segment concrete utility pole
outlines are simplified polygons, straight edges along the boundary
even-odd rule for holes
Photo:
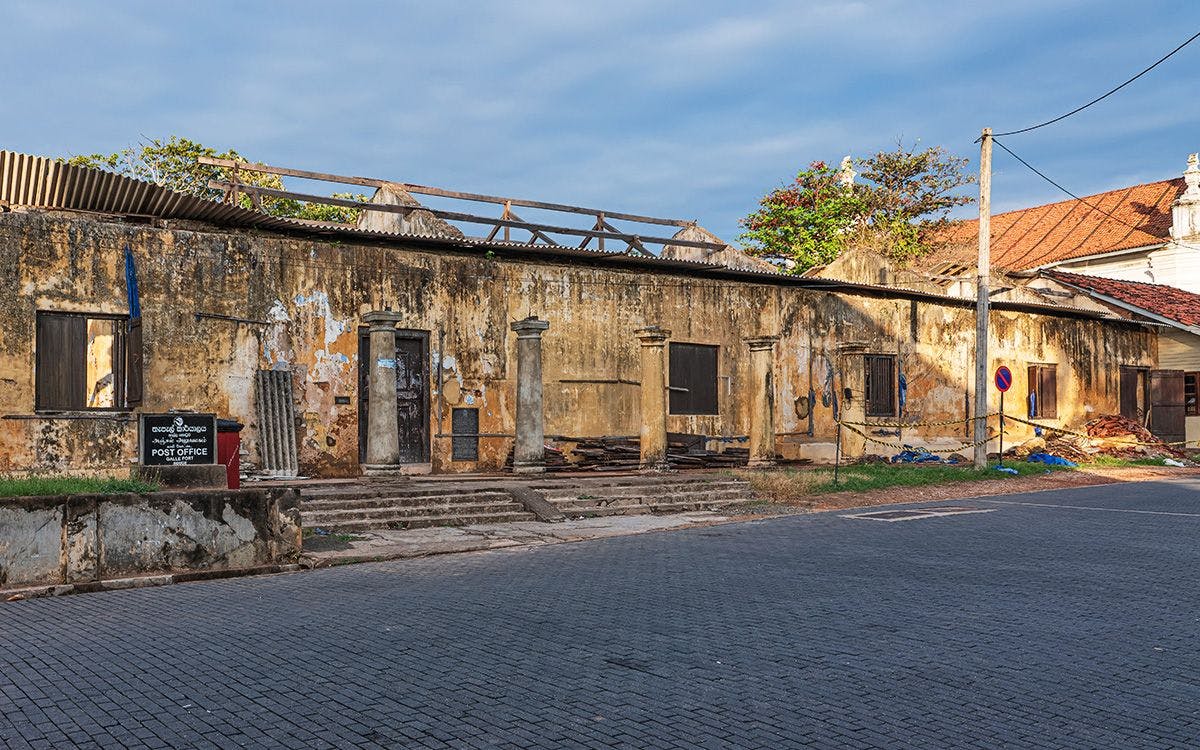
[[[974,450],[974,465],[978,468],[987,468],[987,453],[988,367],[990,246],[990,215],[992,132],[991,128],[984,128],[982,132],[979,183],[980,192],[979,205],[979,237],[978,241],[975,370],[975,392],[973,440],[976,444]]]

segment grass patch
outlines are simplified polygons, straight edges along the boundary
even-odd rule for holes
[[[49,495],[143,493],[152,492],[158,490],[158,485],[140,480],[129,478],[93,477],[28,477],[20,478],[0,479],[0,497],[43,496]]]
[[[1113,467],[1138,466],[1165,466],[1162,458],[1142,458],[1130,459],[1101,455],[1096,455],[1082,466]]]
[[[810,470],[744,471],[740,475],[749,481],[755,493],[774,502],[795,503],[811,499],[813,495],[835,492],[863,492],[891,487],[910,487],[969,481],[998,480],[1013,476],[990,468],[981,470],[971,466],[886,464],[875,463],[841,467],[838,484],[833,483],[834,470],[830,467]],[[1064,468],[1024,462],[1006,461],[1005,466],[1015,469],[1020,476],[1035,476]]]

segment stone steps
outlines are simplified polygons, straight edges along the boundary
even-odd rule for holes
[[[430,486],[426,483],[417,484],[404,482],[397,483],[369,483],[344,487],[327,487],[305,489],[302,494],[302,501],[309,502],[328,500],[351,500],[377,498],[396,498],[416,496],[430,497],[435,496],[459,496],[467,492],[503,492],[499,490],[473,489],[465,490],[461,487],[449,486],[442,487]]]
[[[716,505],[739,502],[747,500],[745,492],[741,488],[717,491],[697,491],[666,493],[657,493],[652,495],[582,496],[551,501],[565,514],[577,509],[599,507],[625,507],[648,506],[665,503],[686,503],[704,505]]]
[[[361,531],[373,529],[403,529],[433,526],[455,526],[483,523],[535,520],[535,516],[507,492],[473,487],[431,486],[427,484],[388,483],[306,492],[301,496],[301,514],[304,527],[341,531]]]
[[[734,480],[723,480],[710,482],[678,482],[658,484],[654,483],[631,485],[598,486],[594,485],[545,489],[540,490],[549,501],[571,500],[583,495],[607,498],[637,498],[647,496],[659,496],[700,492],[746,491],[747,483]]]
[[[301,493],[301,513],[304,527],[337,531],[363,531],[373,529],[399,529],[537,520],[511,492],[477,481],[459,484],[426,482],[376,482],[347,486],[314,487]],[[703,510],[755,501],[746,481],[722,474],[634,476],[553,480],[538,480],[528,486],[564,516],[575,518],[620,515],[659,514]]]
[[[449,507],[453,507],[465,502],[482,502],[489,501],[508,504],[513,503],[513,498],[508,493],[500,491],[473,492],[428,494],[423,492],[418,494],[373,496],[374,497],[352,497],[347,499],[332,497],[314,499],[302,497],[301,506],[304,513],[316,513],[332,511],[367,510],[375,509],[386,510],[395,508],[429,506],[439,505]]]
[[[702,510],[754,502],[755,498],[747,482],[729,477],[665,477],[660,479],[636,478],[632,480],[585,484],[571,487],[559,485],[540,488],[548,501],[567,517],[592,517],[618,515],[660,514]]]
[[[498,511],[476,514],[464,514],[460,513],[448,514],[412,515],[404,514],[395,516],[379,515],[360,520],[341,520],[331,524],[311,523],[306,520],[305,528],[318,528],[343,532],[364,531],[380,529],[391,529],[400,530],[442,526],[459,526],[536,520],[534,514],[523,511]]]

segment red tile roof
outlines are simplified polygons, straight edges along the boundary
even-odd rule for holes
[[[1169,239],[1171,223],[1171,205],[1185,188],[1183,178],[1177,178],[1119,189],[1096,195],[992,215],[991,262],[996,268],[1013,271],[1031,269],[1050,263],[1133,248],[1163,244]],[[960,222],[952,228],[949,244],[933,256],[938,260],[953,261],[974,265],[978,231],[978,220]]]
[[[1052,279],[1120,301],[1145,312],[1175,321],[1188,326],[1200,327],[1200,295],[1170,286],[1149,283],[1110,279],[1058,271],[1048,271],[1045,275]]]

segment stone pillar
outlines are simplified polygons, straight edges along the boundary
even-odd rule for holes
[[[671,331],[655,326],[636,329],[635,334],[641,342],[641,428],[640,433],[641,469],[645,471],[668,471],[666,418],[667,414],[667,386],[665,360],[665,345]]]
[[[369,325],[370,347],[370,362],[360,362],[359,367],[368,367],[368,424],[365,463],[362,468],[364,475],[400,475],[396,384],[396,359],[395,339],[396,325],[401,319],[400,314],[389,311],[373,311],[363,316],[363,321]]]
[[[749,463],[750,468],[771,466],[776,463],[775,435],[775,388],[773,371],[775,346],[779,336],[762,336],[744,339],[750,350],[750,373],[751,405],[749,435]]]
[[[511,329],[517,333],[516,435],[513,468],[514,473],[540,473],[545,471],[544,450],[544,420],[542,366],[542,333],[550,327],[548,322],[532,316],[511,324]]]

